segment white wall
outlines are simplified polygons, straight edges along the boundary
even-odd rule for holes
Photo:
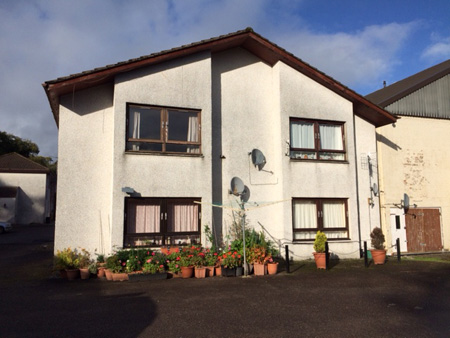
[[[121,191],[121,187],[130,186],[143,197],[198,197],[204,202],[211,202],[211,63],[209,53],[202,53],[121,75],[117,77],[115,87],[114,110],[114,132],[115,136],[114,149],[114,174],[112,210],[112,233],[111,246],[123,246],[124,222],[124,199],[127,195]],[[202,156],[179,156],[156,154],[133,154],[125,152],[126,128],[126,106],[128,102],[142,104],[201,109]],[[202,205],[202,224],[211,224],[211,207]]]
[[[47,174],[44,173],[40,174],[18,173],[2,173],[0,174],[3,187],[4,186],[13,186],[20,187],[15,206],[17,207],[16,212],[15,223],[19,224],[44,223],[46,214],[46,198],[47,178]]]
[[[59,121],[58,172],[57,193],[57,205],[55,227],[55,251],[66,247],[79,248],[84,248],[93,253],[109,252],[110,248],[111,206],[113,160],[113,134],[114,130],[113,119],[113,87],[109,84],[82,91],[77,91],[61,98]]]

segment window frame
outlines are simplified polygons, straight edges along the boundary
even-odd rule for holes
[[[329,241],[350,240],[349,231],[349,219],[348,202],[348,198],[292,198],[292,219],[293,241],[296,242],[303,242],[314,241],[314,236],[309,239],[295,239],[295,233],[310,233],[314,232],[314,235],[317,231],[321,231],[326,234],[336,232],[341,232],[345,231],[348,235],[346,237],[332,238],[328,238]],[[295,228],[295,211],[294,209],[295,201],[303,201],[314,202],[316,206],[316,216],[317,228]],[[345,228],[324,228],[323,223],[323,202],[343,202],[345,210]]]
[[[201,220],[201,203],[196,203],[198,210],[198,227],[197,231],[187,231],[179,232],[173,231],[171,232],[167,231],[168,225],[169,224],[168,213],[169,204],[176,204],[176,202],[183,202],[194,203],[194,201],[201,201],[201,198],[190,198],[178,197],[170,198],[148,197],[134,197],[125,197],[124,206],[124,226],[123,247],[150,247],[173,246],[196,244],[201,244],[201,231],[202,227]],[[128,227],[128,223],[129,203],[134,201],[142,201],[141,205],[160,205],[160,212],[159,219],[160,223],[160,232],[127,233]],[[138,245],[131,245],[129,242],[134,239],[142,240],[144,244]],[[172,239],[175,237],[185,237],[185,242],[180,244],[178,243],[179,239]],[[144,243],[149,240],[150,243]],[[157,243],[160,239],[161,243]]]
[[[309,119],[296,117],[289,117],[289,156],[291,160],[296,160],[303,161],[307,160],[312,161],[335,162],[346,162],[347,160],[346,142],[345,131],[345,122],[340,121],[326,120]],[[296,148],[292,147],[293,142],[292,140],[291,125],[296,122],[302,122],[306,123],[313,124],[314,132],[314,148]],[[321,138],[320,131],[320,125],[332,125],[341,127],[342,150],[328,149],[321,149],[320,142]],[[343,154],[343,159],[331,159],[321,158],[321,154],[325,154],[328,153]],[[303,157],[296,157],[292,152],[300,152],[315,153],[315,158]]]
[[[128,153],[141,153],[162,154],[177,155],[198,156],[202,156],[201,135],[201,109],[196,109],[175,107],[154,105],[141,104],[128,102],[126,105],[126,110],[125,151]],[[160,139],[140,138],[134,138],[129,134],[130,128],[130,124],[134,120],[131,116],[131,111],[133,107],[141,109],[152,109],[160,111],[159,125],[160,133]],[[168,121],[169,111],[173,111],[189,113],[193,113],[197,115],[198,125],[197,133],[198,133],[198,142],[189,141],[170,140],[170,124]],[[129,149],[129,146],[134,143],[157,144],[161,145],[161,150],[137,150]],[[198,147],[198,152],[191,152],[167,151],[167,145],[182,145]]]

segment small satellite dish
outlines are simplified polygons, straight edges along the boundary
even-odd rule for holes
[[[259,171],[262,170],[266,163],[266,159],[264,155],[261,151],[257,149],[253,149],[251,153],[252,161],[252,162],[256,168],[257,167]]]
[[[233,177],[231,181],[231,192],[236,196],[237,196],[241,195],[244,191],[245,187],[243,182],[240,178],[236,177]]]
[[[375,196],[377,196],[379,191],[378,188],[377,184],[375,183],[373,183],[372,190]]]
[[[244,203],[248,202],[248,201],[250,197],[250,191],[248,187],[246,186],[245,186],[243,191],[240,197],[242,202],[244,202]]]
[[[409,210],[410,202],[409,196],[405,193],[404,192],[403,204],[403,208],[405,212],[405,213]]]

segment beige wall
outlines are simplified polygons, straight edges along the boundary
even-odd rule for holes
[[[380,156],[380,184],[382,203],[382,213],[383,229],[387,235],[387,243],[391,243],[390,214],[390,208],[395,208],[400,205],[404,193],[408,194],[411,205],[416,204],[418,208],[441,208],[441,232],[443,239],[444,250],[450,248],[450,194],[450,176],[447,171],[450,166],[450,158],[446,155],[450,126],[450,121],[446,120],[429,119],[403,116],[399,119],[395,125],[389,125],[377,129],[379,141],[378,145]]]

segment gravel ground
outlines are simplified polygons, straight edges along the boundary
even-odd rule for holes
[[[330,271],[317,270],[311,261],[296,262],[288,275],[284,270],[275,276],[240,278],[173,279],[138,282],[108,282],[102,279],[78,280],[71,282],[63,280],[52,272],[53,242],[53,225],[31,225],[15,228],[14,232],[0,236],[0,337],[176,337],[446,337],[450,337],[450,264],[437,262],[421,262],[408,257],[399,263],[391,257],[386,265],[364,268],[364,260],[333,261]]]

